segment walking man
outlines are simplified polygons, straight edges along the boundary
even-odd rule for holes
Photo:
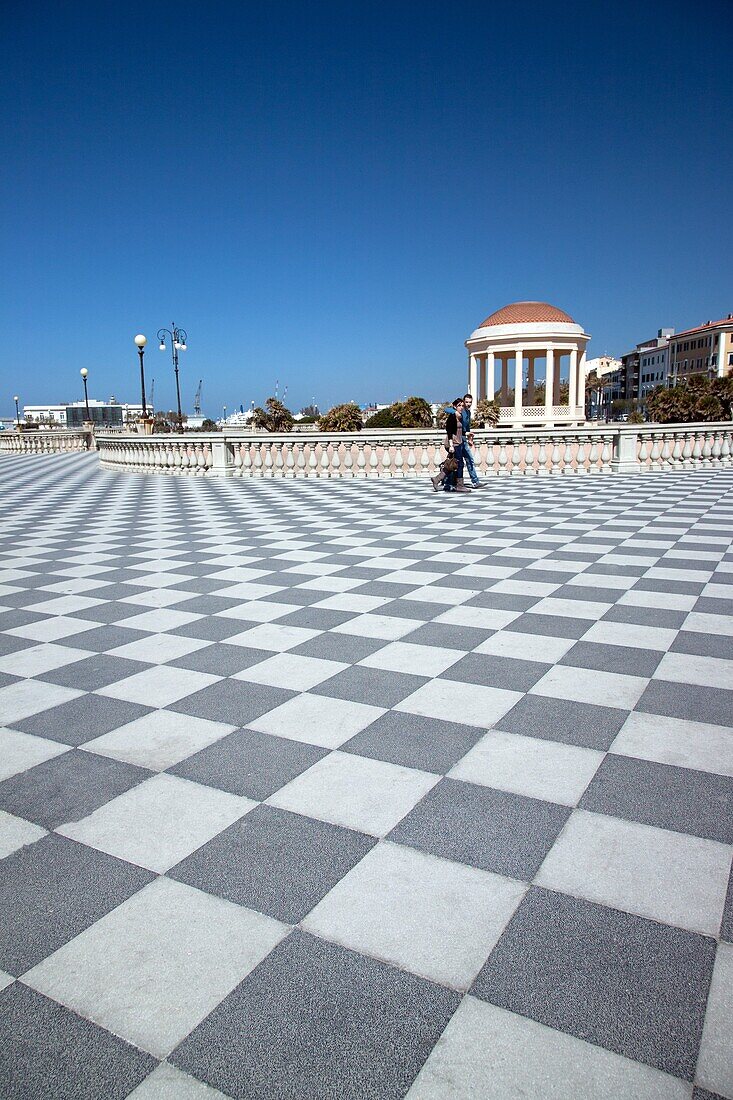
[[[464,395],[461,411],[461,416],[463,440],[463,455],[465,466],[472,484],[473,488],[483,488],[484,484],[480,481],[475,464],[475,457],[472,449],[473,439],[473,434],[471,430],[471,411],[473,403],[472,394],[468,393]]]

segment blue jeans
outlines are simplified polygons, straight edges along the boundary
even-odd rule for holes
[[[479,484],[479,477],[476,470],[474,456],[471,448],[467,442],[464,442],[463,447],[463,455],[468,475],[473,485],[475,486]]]

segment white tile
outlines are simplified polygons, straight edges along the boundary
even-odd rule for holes
[[[236,726],[164,710],[156,710],[120,727],[84,743],[83,750],[153,770],[163,771],[234,731]]]
[[[409,1100],[584,1100],[690,1100],[690,1084],[650,1067],[503,1009],[467,996],[461,1003],[407,1094]]]
[[[733,690],[733,661],[717,658],[684,653],[668,653],[664,656],[654,672],[654,679],[658,679],[715,688]],[[730,718],[733,722],[733,713]]]
[[[697,1067],[696,1081],[702,1087],[723,1097],[733,1097],[733,1059],[730,1054],[733,1049],[733,945],[721,942],[717,949]]]
[[[191,598],[192,593],[168,589],[145,589],[141,588],[140,592],[122,598],[121,603],[137,606],[162,610]],[[170,629],[170,625],[160,625],[159,629]]]
[[[612,605],[604,602],[583,601],[579,600],[548,597],[541,600],[531,608],[531,613],[563,617],[582,618],[594,620],[599,619],[609,610]]]
[[[560,660],[576,643],[574,639],[516,632],[507,629],[498,631],[477,646],[473,652],[508,657],[523,660],[530,660],[551,664]]]
[[[677,635],[677,631],[673,629],[645,626],[630,623],[616,622],[609,620],[604,620],[592,625],[583,637],[583,641],[637,648],[644,650],[655,650],[664,652],[672,645]]]
[[[693,612],[688,614],[682,626],[682,630],[714,635],[733,636],[733,616]]]
[[[330,596],[312,606],[329,610],[359,613],[366,613],[372,611],[388,602],[388,598],[348,593],[343,593]]]
[[[549,557],[543,559],[536,567],[544,572],[551,571],[568,574],[579,574],[588,568],[593,563],[580,561],[572,561],[564,559],[556,559]],[[564,577],[563,583],[568,583],[568,578]]]
[[[645,575],[646,579],[655,579],[681,581],[685,581],[699,583],[704,583],[708,581],[712,574],[712,569],[700,569],[693,570],[659,566],[649,569]]]
[[[455,989],[466,990],[474,980],[527,890],[526,884],[384,841],[371,850],[326,896],[303,921],[303,927],[314,934]]]
[[[69,751],[70,746],[51,740],[10,729],[0,728],[0,781],[27,770],[45,761]]]
[[[630,710],[635,706],[648,683],[646,678],[559,665],[549,670],[529,691],[533,694],[603,706],[618,707]]]
[[[251,582],[258,578],[266,575],[271,570],[259,568],[253,568],[238,566],[221,569],[209,575],[211,580],[229,581],[238,583]]]
[[[311,639],[322,631],[267,622],[235,635],[227,639],[227,644],[233,644],[258,649],[283,652]],[[290,612],[293,608],[286,606],[285,613]]]
[[[24,975],[24,983],[158,1058],[167,1056],[287,934],[288,928],[273,919],[163,877],[148,885]]]
[[[90,656],[89,651],[47,643],[43,643],[12,653],[0,658],[0,672],[15,676],[32,677],[44,674]]]
[[[250,800],[161,772],[107,803],[83,819],[60,827],[57,831],[92,847],[162,874],[257,805]]]
[[[504,628],[520,616],[521,612],[478,607],[470,607],[456,606],[436,617],[432,622],[471,627],[487,630],[499,630]]]
[[[55,598],[33,604],[32,608],[33,612],[48,615],[56,615],[71,616],[98,605],[104,601],[79,595],[68,595]]]
[[[125,627],[157,633],[168,631],[190,623],[204,616],[174,609],[162,608],[141,613],[122,620]]]
[[[409,599],[427,603],[432,603],[453,606],[459,605],[478,595],[479,590],[449,588],[430,583],[422,587],[418,588],[409,594]]]
[[[56,616],[27,624],[23,626],[10,629],[5,632],[10,635],[34,640],[40,642],[52,642],[98,627],[99,623],[89,620],[59,616]]]
[[[454,575],[463,576],[468,576],[480,578],[509,578],[520,570],[516,567],[512,567],[501,565],[473,564],[464,567],[456,571]]]
[[[693,607],[698,597],[674,593],[658,592],[635,589],[631,589],[618,599],[618,604],[622,606],[626,605],[630,606],[647,607],[655,609],[662,608],[669,610],[675,610],[688,611]],[[646,573],[645,580],[650,575]]]
[[[326,564],[318,563],[300,563],[289,567],[283,571],[290,574],[302,574],[306,576],[318,577],[336,573],[345,568],[343,565]]]
[[[267,597],[283,590],[284,586],[269,584],[256,584],[248,582],[243,582],[235,585],[223,585],[221,589],[213,590],[211,594],[230,599],[244,601],[237,607],[228,609],[218,613],[227,617],[247,617],[240,613],[240,609],[244,607],[251,611],[252,604],[258,601],[267,599]]]
[[[30,679],[16,682],[0,689],[0,714],[4,722],[12,724],[41,711],[59,706],[83,694],[83,692]]]
[[[439,776],[392,764],[335,751],[325,757],[270,797],[267,802],[280,808],[357,830],[375,836],[383,836],[393,828],[439,780]]]
[[[724,727],[641,712],[632,712],[610,747],[610,751],[617,754],[733,777],[733,729]]]
[[[422,625],[424,621],[366,613],[358,616],[334,628],[330,633],[343,633],[360,637],[390,640],[396,640],[408,634]]]
[[[448,773],[451,777],[510,792],[569,806],[576,805],[603,760],[605,753],[546,740],[492,730],[473,747]]]
[[[558,589],[562,585],[548,583],[513,580],[512,579],[500,581],[491,587],[490,591],[494,592],[524,596],[529,596],[546,597]]]
[[[381,649],[363,659],[359,664],[368,667],[409,674],[424,676],[438,676],[465,655],[464,651],[445,648],[413,644],[396,641],[388,644]]]
[[[0,861],[19,849],[37,841],[47,834],[46,830],[37,825],[4,811],[0,810]],[[0,989],[3,985],[0,981]],[[0,867],[0,876],[2,872]]]
[[[137,661],[159,664],[175,660],[198,650],[210,644],[206,641],[162,633],[152,634],[132,642],[126,643],[109,651],[111,655]]]
[[[705,585],[701,593],[701,597],[723,599],[733,601],[733,585],[722,583],[710,583]]]
[[[723,911],[733,848],[717,842],[599,814],[575,810],[533,881],[541,886],[706,935],[717,936]]]
[[[16,980],[12,976],[0,970],[0,991],[6,988]]]
[[[345,663],[281,652],[234,675],[235,679],[294,690],[306,691],[350,666]]]
[[[362,580],[338,576],[330,576],[311,579],[296,586],[299,589],[329,592],[347,592],[364,584],[365,580]]]
[[[484,728],[492,726],[518,702],[523,693],[508,690],[447,680],[435,679],[420,687],[416,691],[396,705],[393,709],[462,724],[466,724]]]
[[[128,1100],[226,1100],[223,1094],[163,1061],[140,1085],[129,1094]]]
[[[163,665],[152,667],[98,690],[97,694],[150,706],[165,707],[218,681],[222,677]]]
[[[603,588],[621,590],[628,590],[635,584],[638,578],[634,577],[615,576],[613,575],[585,572],[577,575],[572,581],[573,585],[596,589]]]
[[[336,748],[369,725],[384,713],[385,709],[356,702],[313,695],[305,693],[291,699],[249,723],[250,728],[269,734],[328,748]]]
[[[428,585],[437,579],[441,579],[448,574],[415,569],[397,569],[379,577],[380,582],[414,586],[416,588],[420,586]],[[384,564],[378,559],[371,565],[366,564],[370,568],[376,568]]]

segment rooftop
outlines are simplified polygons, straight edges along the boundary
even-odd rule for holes
[[[101,471],[95,455],[0,456],[0,489],[7,504],[0,541],[0,1095],[70,1097],[403,1097],[640,1097],[672,1100],[731,1091],[729,983],[733,955],[733,761],[732,468],[604,478],[497,479],[468,499],[431,494],[423,481],[237,481],[126,475]]]
[[[575,324],[573,318],[564,311],[545,302],[527,301],[520,301],[505,306],[491,314],[481,323],[480,328],[509,324],[542,323],[557,322]]]

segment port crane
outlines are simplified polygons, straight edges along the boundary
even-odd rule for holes
[[[201,417],[201,397],[202,381],[200,378],[197,390],[194,397],[194,407],[193,405],[194,416]]]

